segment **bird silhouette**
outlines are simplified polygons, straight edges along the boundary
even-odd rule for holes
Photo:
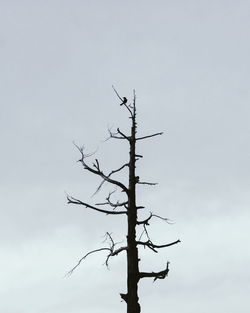
[[[123,97],[123,102],[120,104],[121,106],[127,103],[127,101],[128,101],[126,97]]]

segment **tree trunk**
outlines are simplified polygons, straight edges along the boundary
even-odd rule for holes
[[[129,174],[129,191],[128,214],[128,222],[127,245],[128,249],[127,250],[127,313],[140,313],[140,308],[138,294],[139,268],[138,263],[138,252],[136,240],[136,228],[137,218],[136,195],[136,178],[135,171],[136,155],[135,151],[136,141],[136,121],[135,106],[134,109],[132,121],[130,144],[130,151]]]

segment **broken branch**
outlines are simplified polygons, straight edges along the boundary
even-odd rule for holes
[[[139,181],[138,184],[147,185],[157,185],[158,183],[142,182]]]
[[[167,275],[168,277],[169,267],[170,262],[167,262],[167,264],[166,269],[159,272],[150,272],[152,273],[146,272],[140,272],[139,275],[140,280],[141,278],[150,277],[154,277],[154,281],[156,281],[158,279],[164,279]]]

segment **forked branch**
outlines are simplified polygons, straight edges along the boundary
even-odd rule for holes
[[[106,141],[112,138],[117,139],[121,139],[125,140],[123,139],[130,141],[131,137],[126,135],[123,132],[122,133],[118,127],[116,132],[112,132],[110,128],[109,130],[108,128],[109,136],[105,141]],[[119,136],[120,135],[122,136]]]
[[[125,135],[122,131],[121,132],[119,128],[117,128],[117,133],[119,134],[125,139],[129,141],[130,141],[130,138],[132,137]]]
[[[104,178],[100,185],[99,185],[97,189],[93,195],[95,195],[101,188],[106,181],[108,181],[107,179],[110,179],[111,175],[112,175],[124,169],[124,168],[129,166],[129,164],[127,163],[125,164],[124,164],[119,168],[110,172],[109,174],[104,177],[108,178],[106,179]],[[97,165],[99,166],[96,166],[96,164],[93,164],[93,165],[97,170],[101,172],[99,165],[99,163],[97,159],[96,160]],[[113,181],[115,182],[114,179]],[[119,183],[121,184],[120,181]],[[125,191],[123,188],[122,189]],[[116,182],[118,182],[117,180]]]
[[[120,136],[116,136],[118,135],[118,132],[114,132],[116,133],[112,132],[109,128],[108,130],[109,134],[109,137],[103,141],[107,141],[112,138],[117,139],[123,139],[124,141],[125,138]]]
[[[82,201],[71,196],[67,196],[67,199],[69,204],[73,204],[82,205],[93,210],[104,213],[108,215],[112,214],[114,215],[123,214],[127,214],[127,211],[112,211],[98,208],[94,206],[87,203],[83,202]]]
[[[115,247],[117,244],[118,243],[114,243],[113,238],[112,238],[110,233],[107,232],[105,235],[106,238],[105,241],[108,239],[110,243],[110,245],[111,246],[98,249],[93,250],[84,255],[82,258],[80,258],[76,265],[66,274],[67,276],[71,275],[78,266],[80,266],[81,262],[85,259],[90,255],[97,252],[104,251],[109,251],[109,253],[107,256],[104,264],[108,267],[109,264],[108,264],[110,257],[118,255],[121,252],[127,250],[127,248],[126,246],[115,249]]]
[[[106,176],[100,168],[99,162],[96,158],[95,160],[95,164],[94,162],[93,167],[91,167],[85,162],[85,158],[89,156],[83,153],[83,148],[80,147],[75,144],[74,144],[77,148],[81,154],[81,159],[78,161],[81,162],[84,168],[85,169],[90,172],[101,177],[103,180],[105,183],[105,181],[115,185],[119,187],[125,192],[128,194],[128,190],[126,186],[120,182],[116,180],[110,178],[111,175],[121,170],[125,167],[129,165],[127,164],[125,164],[118,169],[113,171],[107,175]],[[103,182],[102,181],[101,185],[103,184]],[[100,187],[100,186],[98,187],[99,189]]]

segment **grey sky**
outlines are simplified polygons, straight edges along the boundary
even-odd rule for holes
[[[71,141],[84,144],[90,152],[98,148],[97,156],[108,170],[127,159],[126,146],[119,142],[101,142],[106,138],[108,125],[128,129],[128,120],[111,88],[113,83],[121,94],[131,99],[133,88],[137,91],[138,129],[141,135],[164,130],[164,136],[140,143],[137,151],[145,155],[137,170],[145,179],[160,182],[156,188],[139,188],[138,202],[147,205],[148,209],[174,220],[176,224],[169,226],[156,221],[152,228],[153,237],[159,243],[180,238],[183,242],[156,255],[142,251],[145,255],[143,267],[148,270],[160,270],[168,260],[172,261],[169,279],[153,284],[151,280],[146,280],[141,284],[140,297],[143,313],[169,311],[173,313],[222,313],[249,312],[249,270],[250,254],[248,246],[249,231],[249,170],[250,150],[249,101],[250,45],[249,41],[250,1],[183,1],[56,1],[0,1],[0,100],[1,106],[0,123],[1,157],[0,170],[1,204],[0,235],[1,252],[0,265],[0,311],[7,313],[102,313],[125,312],[125,304],[120,302],[119,293],[125,291],[125,254],[113,259],[110,272],[102,264],[106,255],[100,254],[90,257],[68,280],[62,277],[84,253],[101,245],[105,231],[110,230],[118,240],[123,240],[125,222],[122,217],[107,217],[80,207],[66,205],[65,191],[89,202],[100,199],[102,192],[94,199],[90,198],[99,181],[84,172],[75,161],[79,156]]]

